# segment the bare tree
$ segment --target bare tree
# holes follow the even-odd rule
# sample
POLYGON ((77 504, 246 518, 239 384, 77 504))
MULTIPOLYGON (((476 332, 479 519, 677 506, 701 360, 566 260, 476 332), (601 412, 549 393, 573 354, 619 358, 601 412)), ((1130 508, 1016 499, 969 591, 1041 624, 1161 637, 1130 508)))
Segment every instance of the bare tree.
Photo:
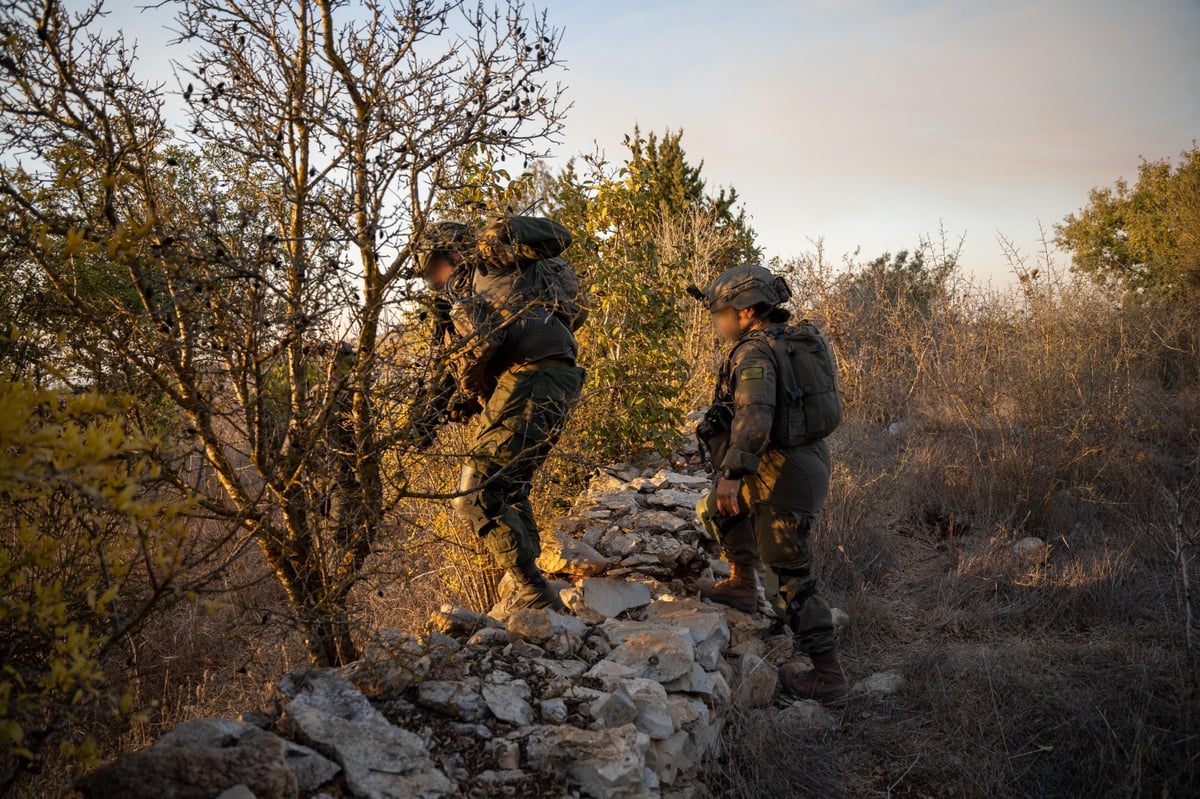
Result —
POLYGON ((337 665, 355 657, 347 600, 390 508, 408 481, 397 474, 398 491, 386 492, 380 464, 392 420, 379 412, 410 392, 412 375, 383 362, 381 345, 390 324, 410 303, 408 275, 428 221, 444 196, 463 188, 469 154, 480 150, 533 159, 559 130, 566 106, 554 81, 560 33, 513 0, 491 7, 450 0, 345 3, 328 0, 181 0, 177 4, 178 88, 193 113, 184 131, 176 134, 163 118, 164 88, 137 76, 134 48, 96 30, 102 6, 71 15, 55 0, 24 0, 4 12, 0 79, 0 145, 8 155, 0 169, 0 227, 5 257, 34 265, 83 331, 105 342, 115 367, 151 385, 215 479, 196 482, 177 469, 177 481, 198 496, 199 507, 244 529, 257 541, 289 599, 316 663, 337 665), (82 272, 109 269, 127 293, 83 286, 82 272), (330 509, 331 490, 342 500, 330 509))

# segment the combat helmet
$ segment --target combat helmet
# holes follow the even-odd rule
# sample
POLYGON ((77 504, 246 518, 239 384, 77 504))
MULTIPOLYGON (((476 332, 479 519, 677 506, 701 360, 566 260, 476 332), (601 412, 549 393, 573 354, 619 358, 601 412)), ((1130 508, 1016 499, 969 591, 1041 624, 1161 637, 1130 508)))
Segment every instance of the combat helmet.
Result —
POLYGON ((759 264, 744 264, 729 269, 716 278, 706 289, 702 290, 693 285, 688 287, 688 293, 703 304, 712 313, 728 307, 740 310, 762 304, 774 307, 786 303, 791 297, 791 292, 785 280, 759 264))
POLYGON ((470 245, 470 229, 468 225, 459 222, 443 221, 430 224, 426 229, 423 245, 419 249, 411 276, 418 277, 426 275, 433 261, 439 258, 443 258, 451 251, 464 249, 470 245))

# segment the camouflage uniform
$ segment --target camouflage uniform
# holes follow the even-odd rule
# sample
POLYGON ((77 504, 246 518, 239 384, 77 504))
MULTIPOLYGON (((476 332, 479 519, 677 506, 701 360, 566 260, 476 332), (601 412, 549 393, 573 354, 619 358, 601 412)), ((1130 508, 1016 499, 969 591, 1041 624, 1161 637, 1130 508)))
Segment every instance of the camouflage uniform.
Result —
POLYGON ((457 363, 459 391, 483 402, 482 426, 470 447, 469 462, 462 471, 455 508, 483 538, 500 567, 530 572, 540 551, 540 537, 529 500, 532 477, 548 456, 581 392, 584 372, 575 366, 577 344, 568 326, 530 294, 525 270, 517 267, 488 267, 477 265, 470 296, 455 303, 452 314, 462 356, 457 363))
POLYGON ((827 497, 831 466, 828 444, 823 440, 782 449, 770 443, 776 403, 777 367, 768 336, 779 331, 767 327, 752 331, 736 343, 722 369, 718 389, 718 399, 733 406, 733 418, 728 443, 716 466, 723 472, 742 481, 739 503, 744 512, 736 517, 721 516, 717 511, 715 490, 704 495, 697 509, 701 518, 721 542, 726 557, 731 563, 758 567, 764 564, 779 581, 779 608, 796 635, 798 647, 807 654, 829 651, 837 644, 829 606, 817 591, 816 580, 811 571, 812 550, 811 528, 827 497))

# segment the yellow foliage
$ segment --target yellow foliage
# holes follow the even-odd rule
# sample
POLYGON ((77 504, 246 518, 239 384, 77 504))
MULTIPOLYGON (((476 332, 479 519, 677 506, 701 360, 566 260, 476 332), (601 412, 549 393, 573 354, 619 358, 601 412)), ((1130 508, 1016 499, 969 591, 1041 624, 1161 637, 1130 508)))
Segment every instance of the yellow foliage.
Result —
POLYGON ((59 752, 85 762, 95 758, 95 743, 72 727, 72 721, 85 707, 127 717, 137 713, 131 696, 107 678, 104 655, 162 590, 179 566, 182 536, 180 502, 155 498, 147 484, 157 473, 149 457, 153 444, 126 428, 119 403, 95 393, 73 393, 43 389, 0 375, 0 572, 0 763, 6 771, 12 764, 32 760, 47 742, 59 737, 59 752))

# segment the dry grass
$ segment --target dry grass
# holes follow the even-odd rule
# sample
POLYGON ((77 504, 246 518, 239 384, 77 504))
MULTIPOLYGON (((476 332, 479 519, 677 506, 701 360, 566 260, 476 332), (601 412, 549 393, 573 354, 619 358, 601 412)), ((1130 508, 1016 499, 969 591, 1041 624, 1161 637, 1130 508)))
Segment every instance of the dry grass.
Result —
POLYGON ((711 769, 715 796, 1194 796, 1200 789, 1200 746, 1196 656, 1185 648, 1185 611, 1175 533, 1190 547, 1189 578, 1195 586, 1200 501, 1200 326, 1193 309, 1118 302, 1041 262, 1035 271, 1016 261, 1020 284, 1010 292, 982 291, 950 270, 931 304, 920 304, 874 277, 854 280, 821 264, 819 256, 793 265, 814 305, 809 309, 836 337, 843 366, 849 418, 832 443, 836 465, 831 495, 816 532, 817 568, 833 600, 852 613, 842 644, 855 675, 897 670, 908 679, 903 693, 891 698, 859 697, 838 713, 841 726, 828 732, 775 730, 762 715, 736 718, 729 732, 727 760, 711 769), (1015 555, 1012 544, 1034 534, 1050 545, 1034 558, 1015 555))
MULTIPOLYGON (((1010 292, 982 291, 950 269, 932 305, 880 293, 884 287, 852 282, 814 259, 793 264, 814 317, 835 338, 846 375, 847 420, 832 442, 836 465, 831 493, 816 530, 816 564, 829 595, 853 617, 842 641, 854 674, 899 670, 909 683, 898 697, 854 699, 831 730, 780 729, 764 712, 731 716, 723 759, 710 764, 708 788, 716 796, 1188 796, 1200 785, 1200 750, 1195 683, 1198 665, 1185 649, 1180 567, 1173 548, 1178 523, 1192 554, 1190 580, 1200 582, 1194 553, 1200 520, 1200 325, 1191 311, 1119 303, 1044 266, 1010 292), (1050 545, 1041 557, 1023 560, 1011 552, 1014 540, 1039 535, 1050 545)), ((304 646, 280 610, 286 606, 256 553, 239 558, 220 606, 182 605, 134 644, 127 668, 146 707, 158 703, 148 726, 114 730, 96 722, 108 752, 143 745, 178 720, 259 708, 266 683, 304 659, 304 646)), ((364 642, 385 628, 420 629, 437 603, 452 601, 480 609, 491 605, 497 574, 471 532, 451 514, 447 501, 398 502, 354 599, 364 642)), ((569 504, 594 466, 568 430, 563 446, 539 477, 534 493, 539 519, 550 521, 569 504)), ((411 466, 412 487, 435 493, 454 485, 459 461, 443 457, 411 466)), ((22 797, 67 796, 70 776, 46 772, 15 792, 22 797)), ((444 451, 463 452, 462 431, 448 431, 444 451)))

